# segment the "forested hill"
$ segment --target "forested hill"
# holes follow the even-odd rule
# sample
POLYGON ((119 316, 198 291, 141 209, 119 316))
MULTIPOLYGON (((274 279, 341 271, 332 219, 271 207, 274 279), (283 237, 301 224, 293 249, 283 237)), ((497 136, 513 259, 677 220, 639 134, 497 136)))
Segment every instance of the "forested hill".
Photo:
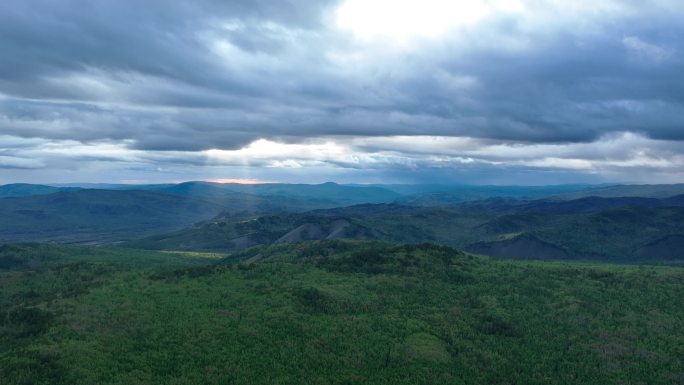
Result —
POLYGON ((40 245, 17 245, 0 248, 0 261, 14 261, 11 265, 0 265, 0 306, 6 314, 0 320, 0 381, 3 385, 36 384, 65 385, 106 384, 323 384, 576 384, 595 385, 641 383, 657 385, 678 384, 683 374, 684 273, 681 268, 573 264, 549 262, 507 261, 478 257, 447 247, 427 244, 405 245, 380 242, 333 240, 259 247, 221 259, 219 255, 40 245))
POLYGON ((197 250, 226 252, 240 250, 253 246, 314 240, 353 238, 415 243, 434 242, 502 258, 584 260, 638 263, 659 263, 684 264, 684 247, 671 240, 684 235, 684 209, 682 196, 662 199, 646 198, 584 198, 569 201, 548 199, 531 201, 503 200, 496 199, 443 207, 421 207, 392 204, 362 205, 308 212, 258 216, 249 219, 221 217, 175 232, 155 235, 127 243, 130 247, 177 250, 197 250))

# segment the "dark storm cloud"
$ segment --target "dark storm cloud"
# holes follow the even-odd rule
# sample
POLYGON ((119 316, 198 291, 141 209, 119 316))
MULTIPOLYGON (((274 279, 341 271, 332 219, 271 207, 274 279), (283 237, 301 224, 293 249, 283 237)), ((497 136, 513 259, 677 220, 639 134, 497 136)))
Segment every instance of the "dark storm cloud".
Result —
MULTIPOLYGON (((0 130, 2 148, 10 148, 9 137, 22 138, 21 148, 32 148, 31 140, 114 143, 134 151, 194 153, 206 149, 241 149, 261 137, 285 143, 299 143, 317 139, 425 135, 480 138, 478 145, 487 147, 487 141, 530 145, 549 143, 590 143, 627 132, 664 142, 651 148, 680 148, 684 135, 684 7, 672 1, 611 1, 605 9, 593 10, 589 1, 575 3, 587 12, 567 15, 552 9, 554 2, 526 0, 529 15, 492 14, 480 23, 433 40, 421 38, 406 46, 355 38, 351 32, 335 28, 332 14, 339 1, 221 1, 201 0, 190 2, 149 1, 4 0, 0 5, 0 130)), ((404 164, 398 158, 415 154, 411 150, 379 146, 382 151, 396 151, 398 159, 367 164, 342 160, 326 161, 339 168, 430 167, 431 160, 414 158, 404 164)), ((13 154, 3 154, 0 167, 37 168, 47 163, 13 154)), ((204 160, 196 156, 179 154, 160 156, 150 154, 145 160, 201 165, 204 160)), ((583 159, 596 159, 590 149, 571 153, 583 159)), ((376 151, 373 145, 360 145, 356 149, 376 151)), ((631 149, 610 150, 616 153, 632 153, 631 149)), ((638 140, 620 142, 635 146, 638 140)), ((269 165, 267 159, 252 164, 269 165)))
MULTIPOLYGON (((684 62, 682 58, 684 28, 677 18, 660 15, 640 24, 634 20, 603 29, 600 35, 583 39, 572 33, 566 33, 537 38, 529 49, 519 52, 494 51, 491 47, 469 49, 466 57, 462 57, 463 50, 455 49, 459 54, 444 52, 432 59, 439 62, 438 67, 455 76, 466 73, 479 79, 479 85, 460 95, 447 92, 440 86, 438 79, 411 77, 402 87, 402 92, 407 95, 412 94, 416 97, 402 107, 409 113, 429 113, 452 121, 454 134, 471 135, 520 141, 591 141, 610 131, 627 131, 640 132, 656 138, 680 140, 684 139, 684 79, 679 74, 684 73, 684 62), (632 52, 623 42, 631 34, 664 47, 668 54, 666 58, 650 57, 644 52, 632 52), (466 98, 460 102, 453 102, 453 95, 466 98)), ((475 40, 478 36, 468 36, 475 40)))
POLYGON ((529 142, 566 142, 594 140, 609 131, 631 131, 662 139, 683 140, 684 68, 681 53, 684 30, 677 16, 647 5, 648 18, 622 18, 592 35, 573 30, 524 32, 510 19, 495 20, 441 46, 375 63, 354 73, 324 58, 331 46, 354 50, 354 45, 323 25, 323 16, 334 2, 202 1, 189 3, 108 1, 4 1, 0 6, 0 91, 17 99, 2 104, 5 133, 63 139, 131 139, 135 148, 191 150, 217 147, 234 148, 260 137, 306 137, 332 135, 366 135, 421 134, 482 137, 529 142), (527 40, 528 47, 518 51, 497 46, 505 33, 527 40), (435 73, 473 80, 474 85, 451 88, 435 73), (224 42, 230 45, 227 53, 217 55, 211 44, 224 42), (154 107, 176 107, 169 111, 158 111, 154 107), (56 100, 81 102, 55 104, 56 100), (143 111, 130 105, 150 107, 143 111))
POLYGON ((128 69, 157 75, 202 77, 196 65, 202 62, 203 49, 195 33, 215 28, 217 24, 227 20, 241 20, 246 23, 268 21, 298 28, 319 28, 321 9, 330 3, 325 1, 308 2, 296 1, 275 2, 250 0, 174 2, 159 0, 131 1, 41 0, 25 1, 11 0, 0 3, 0 37, 3 47, 2 76, 13 80, 20 76, 28 78, 62 69, 79 69, 90 66, 113 69, 128 69))

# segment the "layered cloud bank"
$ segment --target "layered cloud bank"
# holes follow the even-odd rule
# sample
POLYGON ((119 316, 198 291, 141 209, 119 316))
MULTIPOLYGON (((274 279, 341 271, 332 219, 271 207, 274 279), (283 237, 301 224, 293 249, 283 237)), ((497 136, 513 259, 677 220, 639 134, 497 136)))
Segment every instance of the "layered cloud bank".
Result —
POLYGON ((684 63, 682 53, 684 5, 678 1, 572 1, 537 0, 413 1, 196 1, 185 5, 160 1, 8 1, 0 5, 0 181, 107 181, 129 179, 156 181, 209 178, 238 178, 311 182, 333 179, 349 182, 419 182, 438 178, 443 182, 520 183, 615 181, 684 182, 684 63))

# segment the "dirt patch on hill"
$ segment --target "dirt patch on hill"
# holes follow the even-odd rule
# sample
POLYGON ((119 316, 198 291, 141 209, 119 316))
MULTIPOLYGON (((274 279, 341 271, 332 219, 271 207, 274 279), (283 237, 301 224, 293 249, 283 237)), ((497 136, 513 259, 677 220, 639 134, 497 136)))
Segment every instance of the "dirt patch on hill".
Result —
POLYGON ((231 240, 234 249, 239 250, 245 249, 251 247, 259 245, 260 243, 253 239, 249 236, 243 236, 231 240))
POLYGON ((300 242, 306 240, 316 240, 325 239, 326 233, 323 228, 319 225, 308 223, 301 225, 290 231, 280 238, 274 242, 274 244, 289 243, 300 242))
POLYGON ((487 255, 499 258, 528 259, 566 259, 571 257, 570 253, 562 247, 543 241, 532 235, 528 234, 523 234, 512 238, 503 240, 488 242, 480 242, 467 246, 465 250, 472 253, 487 255))
POLYGON ((363 227, 352 223, 346 219, 337 219, 330 222, 321 224, 309 223, 305 223, 290 231, 274 242, 274 244, 291 243, 309 240, 325 240, 351 238, 353 239, 368 238, 370 237, 369 231, 363 227))

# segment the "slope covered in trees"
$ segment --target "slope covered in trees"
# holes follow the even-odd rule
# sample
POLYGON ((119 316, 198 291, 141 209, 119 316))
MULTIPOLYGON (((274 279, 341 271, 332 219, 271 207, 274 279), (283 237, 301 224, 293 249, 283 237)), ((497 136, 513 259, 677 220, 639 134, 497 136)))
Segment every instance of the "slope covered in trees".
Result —
POLYGON ((217 261, 216 255, 151 252, 119 249, 43 246, 13 246, 0 251, 4 257, 50 255, 49 262, 0 270, 0 303, 6 312, 0 323, 0 376, 4 384, 204 384, 208 383, 355 384, 466 384, 545 383, 619 384, 630 383, 669 384, 681 382, 684 339, 683 311, 684 273, 680 268, 503 261, 473 256, 444 246, 337 240, 259 247, 217 261))

